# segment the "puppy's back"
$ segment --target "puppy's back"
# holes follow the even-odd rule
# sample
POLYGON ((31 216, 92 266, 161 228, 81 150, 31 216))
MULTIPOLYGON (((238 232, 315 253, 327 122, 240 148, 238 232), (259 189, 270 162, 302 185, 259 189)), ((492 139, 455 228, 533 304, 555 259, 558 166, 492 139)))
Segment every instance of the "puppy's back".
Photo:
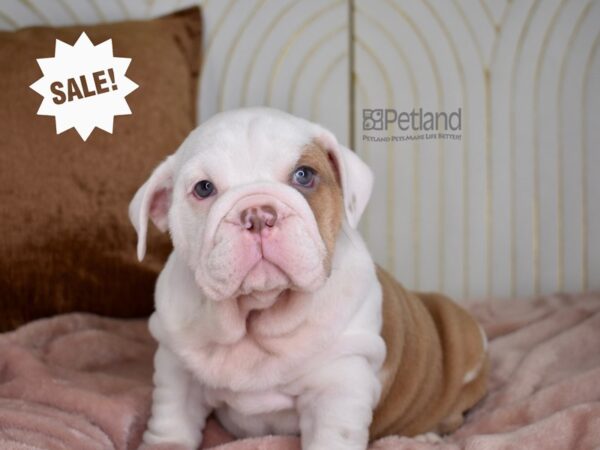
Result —
POLYGON ((462 413, 475 404, 485 393, 487 373, 487 360, 484 337, 479 326, 469 313, 446 297, 439 294, 412 293, 406 290, 389 274, 378 266, 377 273, 383 294, 383 324, 382 335, 387 345, 387 356, 381 373, 383 386, 380 402, 375 412, 370 431, 371 439, 393 434, 411 436, 430 431, 444 433, 452 431, 462 424, 462 413))

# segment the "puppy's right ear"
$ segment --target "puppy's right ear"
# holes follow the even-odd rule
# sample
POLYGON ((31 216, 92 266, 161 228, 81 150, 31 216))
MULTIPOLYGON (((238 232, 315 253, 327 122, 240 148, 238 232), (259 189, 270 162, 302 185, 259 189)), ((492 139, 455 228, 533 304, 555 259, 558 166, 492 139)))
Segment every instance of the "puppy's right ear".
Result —
POLYGON ((168 213, 171 202, 173 183, 173 157, 170 156, 158 166, 157 166, 147 181, 138 189, 129 206, 129 218, 137 233, 138 240, 137 245, 137 256, 140 261, 143 259, 146 251, 146 241, 148 221, 149 216, 160 231, 166 231, 168 227, 168 213))

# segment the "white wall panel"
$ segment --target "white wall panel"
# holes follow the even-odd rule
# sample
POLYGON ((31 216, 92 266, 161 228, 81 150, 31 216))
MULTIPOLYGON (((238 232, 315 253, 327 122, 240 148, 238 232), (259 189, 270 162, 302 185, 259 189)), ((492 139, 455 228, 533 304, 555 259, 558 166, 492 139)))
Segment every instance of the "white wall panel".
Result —
MULTIPOLYGON (((599 247, 590 241, 598 235, 597 208, 589 195, 600 192, 592 173, 598 166, 598 133, 587 128, 598 115, 598 97, 590 93, 600 74, 594 63, 594 46, 600 32, 597 1, 547 1, 523 0, 510 2, 485 0, 444 1, 359 0, 355 1, 355 40, 358 45, 376 34, 387 36, 372 47, 372 59, 357 57, 355 69, 365 92, 356 98, 370 98, 370 108, 451 110, 458 105, 463 107, 463 138, 461 142, 439 141, 437 154, 429 141, 387 144, 370 142, 369 157, 395 166, 394 174, 419 180, 413 184, 397 180, 393 196, 381 195, 389 184, 389 169, 378 173, 378 194, 369 211, 369 230, 375 221, 380 231, 367 237, 376 257, 412 288, 437 289, 463 297, 532 295, 543 292, 570 291, 600 287, 597 268, 599 247), (373 59, 381 61, 379 71, 394 81, 392 95, 380 91, 381 76, 372 72, 373 59), (415 72, 416 86, 401 82, 405 69, 415 72), (391 33, 378 32, 361 23, 374 20, 391 33), (394 248, 378 243, 384 229, 394 248), (398 46, 405 57, 390 57, 389 49, 398 46), (419 154, 411 159, 411 174, 406 169, 410 152, 419 154), (416 43, 404 35, 407 31, 421 41, 416 43), (402 222, 401 214, 409 214, 413 220, 402 222)), ((354 124, 357 147, 361 146, 361 123, 354 124)), ((358 104, 357 115, 365 106, 358 104)))
POLYGON ((348 141, 348 94, 349 90, 348 55, 348 8, 345 2, 338 0, 297 2, 293 0, 253 0, 255 1, 204 2, 207 30, 207 40, 199 106, 201 120, 217 112, 242 106, 268 105, 286 110, 300 116, 319 121, 334 131, 343 143, 348 141))
MULTIPOLYGON (((442 290, 456 297, 529 296, 541 293, 600 288, 600 111, 600 0, 210 0, 202 2, 205 25, 204 60, 198 107, 200 121, 224 109, 254 105, 271 105, 319 122, 332 129, 344 143, 352 144, 376 173, 374 195, 360 227, 376 259, 412 289, 442 290), (364 108, 392 108, 409 111, 413 108, 450 112, 462 107, 462 141, 428 140, 397 143, 364 142, 361 117, 364 108)), ((0 29, 10 29, 39 24, 62 25, 155 17, 199 2, 195 0, 4 0, 0 5, 0 29)))

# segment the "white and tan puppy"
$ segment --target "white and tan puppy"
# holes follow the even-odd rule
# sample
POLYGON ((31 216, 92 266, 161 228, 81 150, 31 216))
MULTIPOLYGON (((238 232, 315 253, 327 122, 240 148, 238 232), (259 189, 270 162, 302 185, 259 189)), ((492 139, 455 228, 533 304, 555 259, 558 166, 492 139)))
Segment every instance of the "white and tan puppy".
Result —
POLYGON ((194 131, 176 152, 158 166, 130 203, 130 217, 138 233, 138 258, 144 258, 148 217, 161 230, 170 232, 175 247, 158 279, 150 331, 160 344, 156 353, 152 415, 143 439, 147 443, 178 443, 195 450, 200 443, 205 419, 213 412, 228 430, 239 437, 272 434, 300 434, 303 450, 364 450, 370 439, 393 433, 409 435, 450 431, 462 423, 462 414, 484 394, 487 366, 484 339, 474 319, 444 296, 411 294, 375 265, 356 228, 371 192, 373 173, 353 152, 341 146, 330 132, 315 124, 272 109, 254 108, 218 114, 194 131))

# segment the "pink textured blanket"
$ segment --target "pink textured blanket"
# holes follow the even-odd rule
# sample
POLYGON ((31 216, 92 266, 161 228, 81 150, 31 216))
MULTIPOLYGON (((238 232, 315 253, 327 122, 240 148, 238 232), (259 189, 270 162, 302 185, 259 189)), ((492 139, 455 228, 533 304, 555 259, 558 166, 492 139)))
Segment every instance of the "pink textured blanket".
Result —
MULTIPOLYGON (((151 393, 152 356, 155 346, 146 329, 146 322, 106 319, 84 314, 72 314, 31 323, 11 333, 0 335, 0 448, 13 450, 28 449, 134 449, 138 447, 149 412, 151 393)), ((513 301, 472 304, 470 308, 484 326, 491 341, 492 372, 488 395, 469 415, 465 425, 436 445, 394 436, 372 443, 371 450, 410 449, 505 449, 509 448, 562 449, 585 449, 600 448, 600 294, 573 297, 553 296, 531 302, 513 301)), ((204 448, 216 447, 220 450, 299 450, 299 438, 274 436, 234 441, 215 421, 210 421, 205 434, 204 448)))

